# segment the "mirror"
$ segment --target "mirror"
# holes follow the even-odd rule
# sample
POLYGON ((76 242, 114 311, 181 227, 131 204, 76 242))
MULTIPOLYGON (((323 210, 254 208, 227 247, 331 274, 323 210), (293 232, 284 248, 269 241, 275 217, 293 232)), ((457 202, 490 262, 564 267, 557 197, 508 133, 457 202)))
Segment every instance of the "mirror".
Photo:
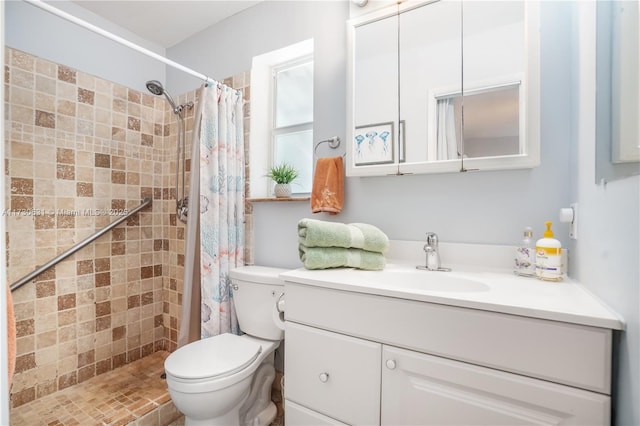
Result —
MULTIPOLYGON (((464 148, 458 135, 455 151, 449 150, 444 152, 440 149, 441 145, 442 138, 437 138, 438 160, 445 159, 460 158, 463 151, 465 159, 498 156, 518 155, 521 149, 520 118, 521 81, 490 87, 483 87, 472 90, 465 90, 464 97, 459 95, 437 98, 437 123, 442 123, 440 115, 445 115, 449 108, 453 110, 455 116, 461 116, 462 106, 464 100, 464 148)), ((438 125, 438 129, 445 127, 438 125)))
POLYGON ((451 1, 420 2, 408 1, 350 21, 350 55, 347 129, 352 146, 347 148, 347 175, 354 176, 419 173, 454 172, 471 169, 489 170, 534 167, 539 164, 539 6, 537 2, 451 1), (390 132, 391 136, 383 142, 378 135, 390 132), (382 148, 385 143, 393 146, 385 152, 382 148))
POLYGON ((640 84, 639 80, 640 32, 640 15, 638 2, 612 1, 610 2, 598 2, 596 6, 596 161, 596 183, 601 183, 634 175, 640 174, 640 84))
POLYGON ((347 146, 347 156, 351 155, 351 163, 362 169, 370 169, 377 170, 379 174, 393 173, 399 154, 398 145, 394 142, 397 138, 398 120, 398 16, 385 16, 382 20, 376 15, 362 25, 355 26, 351 36, 359 45, 353 52, 353 61, 352 96, 348 96, 348 100, 357 100, 357 106, 347 109, 352 112, 351 123, 348 128, 352 130, 352 136, 348 139, 353 141, 352 147, 347 146))
POLYGON ((399 17, 399 44, 400 48, 399 65, 400 107, 399 116, 404 125, 404 140, 400 140, 406 155, 399 159, 409 165, 441 160, 454 160, 457 164, 461 133, 461 108, 455 109, 450 99, 437 100, 440 94, 460 94, 462 89, 462 49, 461 36, 462 16, 461 11, 462 3, 458 1, 442 1, 428 4, 402 13, 399 17))

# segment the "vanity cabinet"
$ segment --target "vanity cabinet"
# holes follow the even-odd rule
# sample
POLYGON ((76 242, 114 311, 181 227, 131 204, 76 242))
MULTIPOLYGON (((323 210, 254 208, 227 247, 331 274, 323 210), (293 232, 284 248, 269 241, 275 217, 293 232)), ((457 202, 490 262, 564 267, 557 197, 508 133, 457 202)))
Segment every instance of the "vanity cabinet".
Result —
POLYGON ((607 425, 610 421, 610 399, 612 332, 608 329, 479 310, 286 282, 285 411, 287 425, 324 424, 440 425, 445 424, 522 424, 607 425))

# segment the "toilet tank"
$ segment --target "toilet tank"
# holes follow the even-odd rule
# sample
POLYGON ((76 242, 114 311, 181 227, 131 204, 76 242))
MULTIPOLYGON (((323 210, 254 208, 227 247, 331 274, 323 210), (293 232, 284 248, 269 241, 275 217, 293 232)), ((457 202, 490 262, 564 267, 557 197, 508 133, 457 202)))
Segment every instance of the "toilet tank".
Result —
POLYGON ((282 340, 285 332, 275 324, 278 319, 275 305, 280 297, 284 292, 284 282, 278 278, 279 273, 288 271, 285 269, 257 266, 244 266, 229 271, 232 283, 234 304, 240 328, 243 332, 252 336, 269 340, 282 340))

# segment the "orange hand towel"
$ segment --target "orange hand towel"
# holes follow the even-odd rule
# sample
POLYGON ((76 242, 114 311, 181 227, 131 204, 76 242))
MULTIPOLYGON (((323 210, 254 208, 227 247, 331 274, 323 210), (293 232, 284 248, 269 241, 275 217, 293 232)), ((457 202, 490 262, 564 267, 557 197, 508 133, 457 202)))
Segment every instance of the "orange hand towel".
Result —
POLYGON ((331 158, 321 158, 317 160, 316 165, 311 196, 311 208, 313 213, 326 212, 333 215, 340 213, 343 207, 344 197, 344 182, 343 161, 343 157, 333 157, 331 158))
POLYGON ((9 387, 11 387, 16 361, 16 328, 13 305, 10 288, 7 284, 7 294, 6 298, 7 308, 7 336, 8 358, 8 381, 9 387))

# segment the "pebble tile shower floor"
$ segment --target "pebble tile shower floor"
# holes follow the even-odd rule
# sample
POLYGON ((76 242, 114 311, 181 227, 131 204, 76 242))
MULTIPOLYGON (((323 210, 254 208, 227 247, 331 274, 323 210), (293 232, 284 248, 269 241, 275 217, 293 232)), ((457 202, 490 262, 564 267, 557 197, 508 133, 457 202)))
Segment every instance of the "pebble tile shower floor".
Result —
POLYGON ((161 351, 81 383, 38 399, 11 410, 11 426, 22 426, 46 425, 51 426, 84 425, 126 425, 145 426, 168 425, 182 416, 170 399, 165 380, 159 377, 164 371, 164 360, 170 353, 161 351))

